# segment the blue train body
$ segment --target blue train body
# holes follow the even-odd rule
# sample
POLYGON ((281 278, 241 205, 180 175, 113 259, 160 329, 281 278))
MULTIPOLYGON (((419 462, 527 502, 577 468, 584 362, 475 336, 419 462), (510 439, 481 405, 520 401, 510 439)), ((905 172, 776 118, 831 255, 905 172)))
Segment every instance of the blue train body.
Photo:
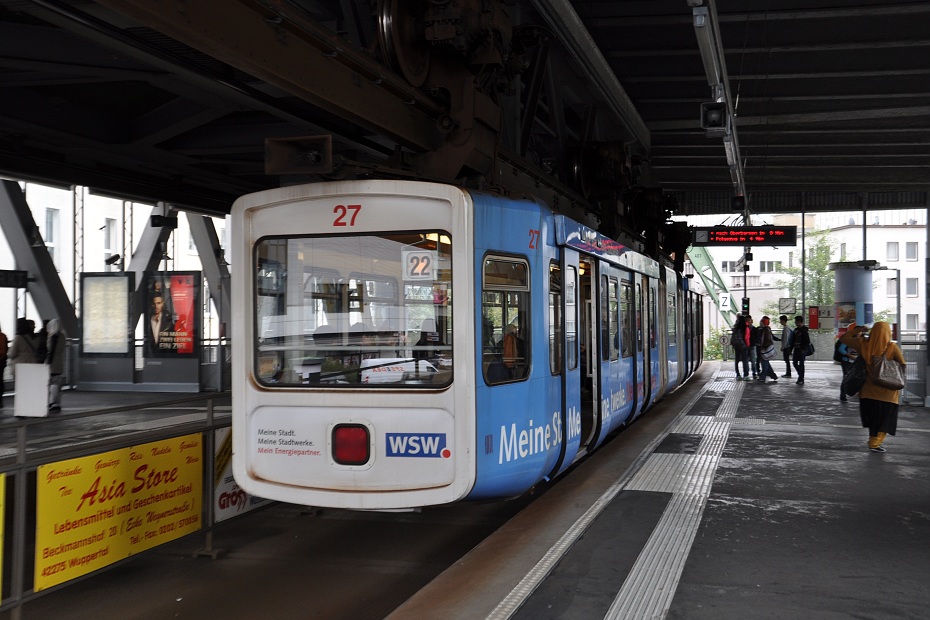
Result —
POLYGON ((539 204, 427 183, 368 180, 286 188, 244 197, 233 207, 234 268, 244 276, 233 302, 247 309, 234 323, 234 471, 241 487, 254 494, 290 502, 367 509, 401 508, 463 500, 514 497, 561 473, 686 380, 702 361, 701 300, 671 268, 539 204), (278 432, 306 450, 284 450, 278 432))

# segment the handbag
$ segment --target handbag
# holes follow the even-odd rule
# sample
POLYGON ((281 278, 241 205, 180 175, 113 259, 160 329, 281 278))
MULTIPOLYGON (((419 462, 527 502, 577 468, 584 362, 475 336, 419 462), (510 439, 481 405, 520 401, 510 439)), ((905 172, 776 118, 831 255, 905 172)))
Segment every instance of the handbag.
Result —
POLYGON ((900 390, 904 388, 905 384, 904 368, 899 363, 894 360, 890 360, 885 357, 887 351, 887 347, 881 356, 872 356, 871 367, 871 379, 873 384, 887 389, 900 390))
POLYGON ((776 350, 774 344, 762 350, 762 357, 766 360, 770 360, 776 358, 776 350))
POLYGON ((809 343, 806 348, 804 352, 805 357, 809 357, 813 355, 815 351, 815 349, 813 343, 809 343))
POLYGON ((867 369, 863 357, 859 356, 855 360, 847 372, 843 389, 847 395, 854 395, 858 393, 866 381, 867 375, 867 369))

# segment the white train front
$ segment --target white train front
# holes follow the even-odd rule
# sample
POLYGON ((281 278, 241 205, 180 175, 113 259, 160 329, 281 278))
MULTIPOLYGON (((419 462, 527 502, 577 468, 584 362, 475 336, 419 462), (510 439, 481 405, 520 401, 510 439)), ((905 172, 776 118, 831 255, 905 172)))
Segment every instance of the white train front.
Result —
POLYGON ((560 473, 681 383, 701 363, 701 300, 671 268, 632 250, 540 205, 433 183, 398 181, 349 181, 288 187, 242 197, 233 207, 233 462, 236 481, 250 494, 293 503, 361 509, 398 509, 474 499, 515 497, 560 473))

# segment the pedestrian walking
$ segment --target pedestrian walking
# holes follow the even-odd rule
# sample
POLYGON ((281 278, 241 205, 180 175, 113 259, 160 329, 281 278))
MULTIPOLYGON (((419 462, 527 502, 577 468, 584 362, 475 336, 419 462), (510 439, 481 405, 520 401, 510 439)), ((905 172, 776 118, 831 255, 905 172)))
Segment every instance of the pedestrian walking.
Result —
MULTIPOLYGON (((864 428, 868 428, 869 434, 868 446, 870 451, 881 453, 887 450, 882 446, 887 435, 895 435, 897 422, 899 401, 899 390, 883 387, 877 384, 870 368, 865 381, 859 392, 861 424, 864 428)), ((840 339, 845 345, 855 347, 866 363, 868 369, 872 366, 872 360, 880 357, 906 368, 906 362, 900 348, 891 338, 891 327, 885 322, 876 322, 871 330, 858 326, 844 334, 840 339)))
POLYGON ((805 360, 808 352, 808 348, 811 344, 808 328, 804 324, 804 317, 799 315, 795 317, 795 327, 793 337, 793 364, 798 376, 796 383, 800 385, 804 385, 805 367, 805 360))
POLYGON ((759 356, 760 368, 758 381, 765 383, 768 377, 777 382, 777 373, 772 369, 770 361, 776 356, 776 348, 774 344, 775 340, 770 325, 770 318, 767 316, 763 316, 757 331, 759 335, 759 356))

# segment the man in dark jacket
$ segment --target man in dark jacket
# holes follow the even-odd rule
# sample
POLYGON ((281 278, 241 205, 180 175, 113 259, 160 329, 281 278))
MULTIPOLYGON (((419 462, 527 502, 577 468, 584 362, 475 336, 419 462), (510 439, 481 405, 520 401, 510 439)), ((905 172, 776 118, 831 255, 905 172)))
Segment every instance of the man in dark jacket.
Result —
POLYGON ((804 320, 803 316, 795 316, 795 323, 796 327, 794 331, 793 346, 793 364, 798 375, 797 384, 803 385, 805 372, 804 368, 807 349, 811 342, 807 326, 804 325, 804 320))

